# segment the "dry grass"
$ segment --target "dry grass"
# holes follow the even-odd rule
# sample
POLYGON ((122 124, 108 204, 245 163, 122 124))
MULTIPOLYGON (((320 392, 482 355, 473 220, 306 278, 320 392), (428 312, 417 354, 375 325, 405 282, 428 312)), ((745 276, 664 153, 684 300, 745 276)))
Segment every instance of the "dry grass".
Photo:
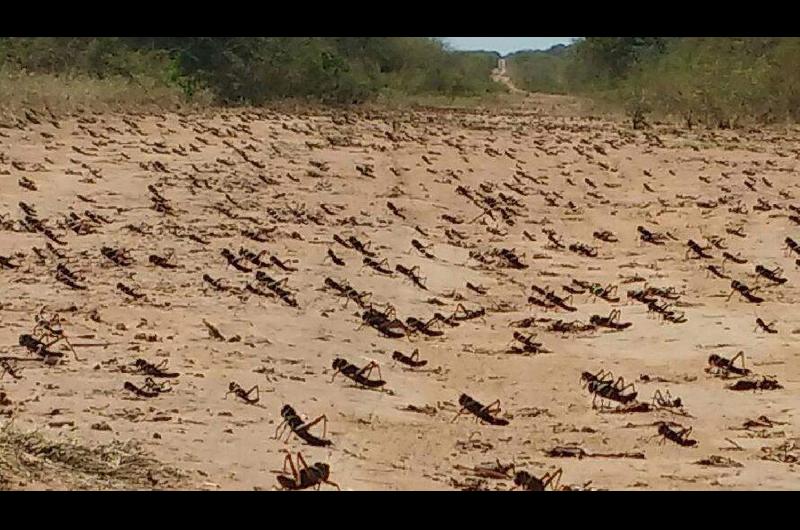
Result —
POLYGON ((0 70, 0 111, 13 112, 28 108, 48 108, 57 113, 68 113, 77 111, 160 110, 173 110, 190 106, 203 106, 211 104, 211 99, 208 93, 196 94, 189 103, 177 87, 170 87, 148 78, 126 78, 118 76, 99 79, 86 76, 65 76, 4 70, 0 70))
MULTIPOLYGON (((204 91, 195 94, 188 101, 179 88, 166 85, 151 78, 129 78, 118 76, 101 79, 80 75, 59 75, 39 73, 28 73, 15 70, 0 69, 0 112, 7 114, 16 114, 26 109, 49 109, 57 114, 68 114, 76 112, 108 112, 198 110, 217 106, 210 92, 204 91)), ((462 109, 515 107, 521 104, 523 96, 500 91, 478 96, 464 96, 454 97, 431 95, 410 95, 395 91, 387 91, 372 102, 361 104, 360 108, 377 108, 385 110, 406 110, 410 108, 453 108, 462 109)), ((302 98, 285 98, 263 105, 267 108, 292 112, 322 105, 302 98)))
MULTIPOLYGON (((220 108, 209 91, 197 92, 189 101, 178 87, 171 87, 152 78, 129 78, 118 76, 101 79, 80 75, 59 75, 25 72, 0 68, 0 117, 0 122, 11 123, 18 121, 26 109, 40 110, 49 109, 55 116, 89 112, 101 113, 106 112, 161 112, 180 111, 199 112, 220 108)), ((400 111, 433 109, 476 110, 492 111, 513 108, 531 108, 532 97, 535 101, 533 107, 549 113, 573 115, 584 115, 590 112, 585 101, 568 105, 563 102, 579 98, 499 91, 477 96, 465 96, 453 97, 433 95, 410 95, 395 91, 386 91, 374 101, 356 105, 360 109, 387 111, 400 111)), ((288 113, 312 113, 331 106, 300 98, 286 98, 265 103, 261 108, 288 113)))
POLYGON ((123 490, 176 488, 184 484, 184 476, 177 470, 164 465, 146 454, 136 443, 114 441, 109 444, 88 447, 73 440, 59 441, 48 439, 39 432, 21 432, 7 424, 0 428, 0 490, 25 489, 86 489, 93 490, 108 489, 123 490))

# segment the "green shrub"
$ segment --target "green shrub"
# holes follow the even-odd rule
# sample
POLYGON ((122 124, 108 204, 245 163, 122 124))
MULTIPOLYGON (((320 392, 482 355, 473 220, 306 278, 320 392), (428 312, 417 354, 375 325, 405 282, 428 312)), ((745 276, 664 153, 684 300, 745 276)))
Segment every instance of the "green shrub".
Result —
POLYGON ((489 53, 464 53, 450 50, 443 43, 431 38, 363 37, 296 37, 220 38, 216 37, 144 38, 4 38, 0 39, 0 65, 4 70, 70 77, 88 76, 93 79, 116 78, 147 82, 181 91, 189 101, 199 92, 210 91, 219 104, 261 104, 275 99, 294 98, 309 99, 332 103, 362 103, 382 94, 465 96, 479 95, 499 90, 489 77, 500 56, 489 53))
POLYGON ((639 114, 649 112, 679 118, 690 124, 701 122, 714 126, 734 126, 745 121, 769 122, 800 119, 800 38, 724 38, 592 37, 579 40, 557 54, 542 52, 516 54, 509 58, 509 70, 515 82, 528 90, 585 95, 597 100, 605 101, 639 114))

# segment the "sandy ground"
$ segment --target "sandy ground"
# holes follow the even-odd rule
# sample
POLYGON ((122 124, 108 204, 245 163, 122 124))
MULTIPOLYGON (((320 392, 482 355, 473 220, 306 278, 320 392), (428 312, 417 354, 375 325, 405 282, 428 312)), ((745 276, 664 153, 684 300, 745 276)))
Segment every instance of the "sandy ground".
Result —
MULTIPOLYGON (((0 379, 2 423, 91 446, 135 439, 155 458, 186 473, 191 488, 273 489, 287 449, 331 466, 331 479, 347 490, 510 489, 512 476, 476 477, 474 467, 509 463, 536 476, 563 468, 561 484, 607 489, 796 489, 800 482, 794 462, 797 457, 800 314, 795 310, 800 274, 783 241, 800 235, 788 205, 797 204, 798 131, 635 131, 620 123, 549 115, 531 98, 526 108, 502 112, 454 111, 283 114, 236 111, 202 115, 85 115, 54 121, 41 113, 0 130, 0 254, 19 268, 0 269, 0 356, 32 359, 8 362, 20 373, 0 379), (387 338, 361 323, 360 309, 324 287, 326 276, 372 294, 373 305, 391 303, 399 320, 452 314, 462 296, 465 308, 486 310, 485 317, 437 327, 444 335, 387 338), (605 369, 633 384, 645 404, 658 388, 682 399, 685 415, 667 410, 620 414, 592 408, 592 395, 580 385, 581 372, 605 369), (82 360, 66 354, 51 367, 17 344, 43 306, 58 313, 82 360), (729 358, 741 350, 754 373, 775 376, 783 389, 736 392, 705 371, 710 353, 729 358), (273 439, 283 404, 291 404, 307 421, 325 414, 331 447, 310 447, 293 435, 287 443, 273 439), (566 297, 573 279, 618 286, 619 302, 610 303, 585 293, 572 295, 573 313, 528 304, 532 284, 566 297), (140 357, 179 373, 169 393, 140 399, 124 388, 126 380, 141 387, 145 377, 120 370, 140 357), (685 312, 686 323, 665 322, 625 294, 646 284, 682 294, 670 309, 685 312), (633 326, 619 332, 603 328, 570 334, 548 331, 549 319, 588 321, 615 309, 633 326), (336 356, 362 367, 375 360, 387 385, 381 390, 360 389, 340 374, 331 382, 336 356), (467 413, 452 423, 462 392, 487 405, 498 399, 508 426, 481 424, 467 413), (730 292, 730 280, 714 277, 705 266, 722 266, 722 249, 710 244, 715 241, 748 262, 724 264, 725 274, 758 290, 766 301, 755 305, 730 292), (298 307, 244 290, 247 284, 258 287, 256 269, 285 282, 298 307), (361 254, 334 241, 334 234, 366 242, 392 275, 363 266, 361 254), (660 420, 691 428, 697 447, 683 447, 656 437, 660 420), (544 451, 571 444, 591 453, 642 453, 644 458, 555 458, 544 451), (513 248, 525 269, 480 263, 469 253, 513 248), (236 256, 244 246, 270 266, 239 272, 219 252, 228 248, 236 256), (509 353, 514 332, 534 333, 549 353, 509 353), (22 200, 63 245, 22 227, 22 200), (226 392, 231 382, 260 389, 260 401, 252 406, 226 392), (781 268, 788 282, 776 287, 753 272, 757 264, 781 268), (410 355, 415 348, 428 365, 414 370, 392 360, 394 350, 410 355), (103 246, 130 251, 134 264, 120 267, 100 253, 103 246), (76 290, 56 280, 56 265, 65 264, 87 289, 76 290), (660 246, 640 241, 636 226, 675 237, 660 246), (394 270, 397 264, 419 268, 425 291, 394 270), (709 259, 686 258, 688 239, 708 248, 709 259), (81 235, 64 224, 73 213, 95 232, 81 235), (167 200, 174 214, 156 211, 148 184, 167 200), (218 292, 203 280, 204 273, 243 293, 218 292), (583 256, 566 248, 574 242, 597 248, 597 257, 583 256), (177 269, 159 268, 148 261, 150 254, 171 258, 177 269), (460 185, 491 210, 491 217, 456 190, 460 185), (147 296, 136 301, 116 288, 119 281, 147 296), (774 323, 775 335, 754 329, 756 317, 774 323), (712 455, 730 459, 726 467, 697 464, 712 455), (553 230, 565 248, 552 248, 543 230, 553 230), (430 259, 411 247, 412 238, 429 245, 430 259), (761 415, 775 422, 770 426, 742 426, 761 415), (527 330, 509 324, 528 317, 539 319, 527 330), (594 231, 611 231, 619 242, 599 241, 594 231), (345 263, 342 267, 324 259, 329 248, 345 263), (36 192, 19 185, 22 176, 35 183, 36 192), (487 289, 482 295, 466 287, 467 282, 487 289), (90 222, 86 210, 109 221, 90 222), (726 232, 742 226, 744 238, 726 232), (222 335, 214 339, 204 320, 222 335), (754 210, 763 199, 772 209, 754 210), (283 271, 270 257, 295 270, 283 271), (406 219, 389 211, 390 201, 406 219)), ((22 481, 11 487, 36 488, 42 484, 22 481)), ((322 422, 310 431, 322 437, 322 422)))

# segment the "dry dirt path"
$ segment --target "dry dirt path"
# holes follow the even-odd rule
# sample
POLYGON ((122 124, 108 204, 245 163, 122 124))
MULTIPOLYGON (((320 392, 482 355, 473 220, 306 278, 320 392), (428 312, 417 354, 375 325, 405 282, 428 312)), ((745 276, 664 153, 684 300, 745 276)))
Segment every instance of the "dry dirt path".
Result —
POLYGON ((497 68, 492 71, 492 79, 496 82, 500 83, 507 87, 510 93, 515 94, 524 94, 525 92, 514 85, 508 74, 506 60, 507 59, 499 59, 497 68))
POLYGON ((472 478, 463 470, 500 461, 538 475, 563 468, 562 484, 612 489, 796 489, 798 418, 800 272, 783 245, 787 236, 800 242, 797 202, 797 131, 687 132, 662 129, 644 134, 603 120, 555 116, 533 107, 526 110, 382 113, 228 111, 200 114, 77 115, 54 122, 42 114, 0 131, 0 256, 7 259, 0 271, 0 357, 36 357, 17 345, 42 307, 58 311, 73 342, 109 345, 77 348, 84 361, 67 354, 59 363, 9 361, 21 376, 0 378, 0 422, 89 445, 136 440, 158 461, 181 469, 203 488, 272 488, 286 448, 331 466, 331 478, 345 489, 447 489, 458 487, 510 488, 510 479, 472 478), (376 309, 390 303, 401 321, 451 315, 459 306, 487 311, 483 318, 430 326, 442 336, 392 339, 361 323, 361 310, 326 287, 326 277, 370 294, 376 309), (580 386, 580 372, 605 369, 635 385, 640 401, 649 403, 656 389, 681 398, 690 417, 662 411, 616 414, 593 409, 591 396, 580 386), (710 353, 730 357, 744 350, 749 369, 778 378, 783 390, 738 393, 704 371, 710 353), (310 420, 324 414, 332 447, 310 447, 294 436, 287 443, 272 439, 285 403, 310 420), (138 397, 123 387, 126 381, 143 386, 146 378, 122 369, 140 358, 178 373, 168 392, 153 398, 138 397), (685 314, 685 324, 664 322, 626 294, 646 287, 674 288, 679 300, 658 300, 685 314), (376 361, 387 384, 384 391, 359 389, 331 369, 336 356, 361 366, 376 361), (498 399, 508 426, 484 425, 464 416, 453 422, 462 392, 486 404, 498 399), (567 333, 549 330, 555 320, 589 322, 614 310, 631 328, 567 333), (758 288, 765 301, 757 306, 729 293, 731 280, 714 277, 705 267, 722 267, 723 251, 741 255, 747 263, 724 262, 724 275, 758 288), (691 448, 653 439, 658 421, 680 422, 700 444, 691 448), (533 285, 567 298, 576 311, 568 313, 528 304, 533 285), (642 453, 645 458, 554 458, 545 451, 570 443, 590 453, 642 453), (619 301, 609 302, 575 290, 574 280, 616 286, 619 301), (549 353, 512 353, 513 332, 535 335, 549 353), (361 240, 387 273, 365 266, 363 253, 336 242, 334 236, 361 240), (756 265, 781 268, 788 281, 779 287, 753 273, 756 265), (226 393, 231 382, 261 391, 255 406, 226 393), (428 365, 414 370, 392 360, 395 350, 410 356, 416 349, 428 365), (658 246, 641 241, 636 226, 675 237, 658 246), (711 259, 686 259, 689 238, 708 248, 711 259), (100 251, 103 247, 130 252, 130 265, 115 264, 100 251), (72 288, 56 278, 63 264, 86 290, 72 288), (397 265, 416 268, 424 289, 397 272, 397 265), (756 317, 775 322, 776 334, 754 331, 756 317), (596 249, 595 258, 569 250, 578 243, 596 249), (149 256, 168 258, 177 268, 158 267, 149 256), (741 427, 763 415, 778 423, 741 427), (544 232, 550 229, 565 247, 553 248, 544 232), (711 456, 729 458, 714 466, 696 463, 711 456), (137 300, 119 289, 119 283, 146 296, 137 300), (613 232, 616 243, 596 239, 598 231, 613 232), (412 247, 413 239, 428 247, 430 258, 412 247), (512 322, 532 318, 531 328, 514 328, 512 322), (224 248, 247 273, 229 266, 224 248), (328 249, 345 263, 339 266, 326 257, 328 249), (245 249, 258 257, 262 265, 242 257, 245 249), (508 268, 513 253, 525 268, 508 268), (278 282, 258 281, 256 270, 278 282))

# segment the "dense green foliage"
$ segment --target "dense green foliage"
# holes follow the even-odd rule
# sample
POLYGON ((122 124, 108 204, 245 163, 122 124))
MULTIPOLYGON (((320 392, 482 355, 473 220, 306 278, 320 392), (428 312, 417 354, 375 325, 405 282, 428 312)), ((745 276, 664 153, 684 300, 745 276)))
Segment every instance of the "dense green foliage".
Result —
POLYGON ((531 92, 554 93, 567 93, 566 67, 570 62, 564 57, 564 53, 555 53, 549 51, 528 51, 518 52, 507 57, 506 62, 508 74, 517 87, 531 92))
POLYGON ((800 119, 800 38, 691 38, 591 37, 578 40, 566 49, 542 52, 521 52, 508 58, 509 71, 513 79, 521 88, 544 92, 581 94, 624 105, 632 112, 654 112, 682 117, 688 123, 700 121, 714 125, 732 125, 745 118, 767 121, 800 119))
MULTIPOLYGON (((168 97, 196 100, 198 94, 225 104, 257 104, 280 99, 295 98, 335 103, 355 103, 398 96, 481 96, 501 89, 490 77, 499 55, 486 52, 456 52, 432 38, 368 37, 149 38, 139 37, 101 38, 79 37, 7 38, 0 38, 0 71, 5 82, 4 94, 12 94, 23 82, 44 88, 61 77, 65 87, 85 86, 97 91, 110 91, 112 87, 145 94, 151 100, 168 97), (42 81, 34 83, 37 73, 42 81)), ((620 106, 637 115, 650 112, 680 117, 688 123, 703 122, 714 125, 733 125, 748 118, 763 121, 800 120, 800 38, 590 37, 545 51, 520 52, 507 57, 509 72, 516 85, 529 91, 585 95, 620 106)))
POLYGON ((209 90, 219 102, 231 104, 259 104, 273 99, 300 98, 347 103, 367 101, 380 94, 396 92, 411 95, 474 96, 501 89, 489 77, 499 58, 498 54, 454 52, 432 38, 329 37, 187 38, 61 38, 0 38, 0 68, 33 73, 89 76, 100 79, 114 76, 178 87, 189 97, 199 89, 209 90))

